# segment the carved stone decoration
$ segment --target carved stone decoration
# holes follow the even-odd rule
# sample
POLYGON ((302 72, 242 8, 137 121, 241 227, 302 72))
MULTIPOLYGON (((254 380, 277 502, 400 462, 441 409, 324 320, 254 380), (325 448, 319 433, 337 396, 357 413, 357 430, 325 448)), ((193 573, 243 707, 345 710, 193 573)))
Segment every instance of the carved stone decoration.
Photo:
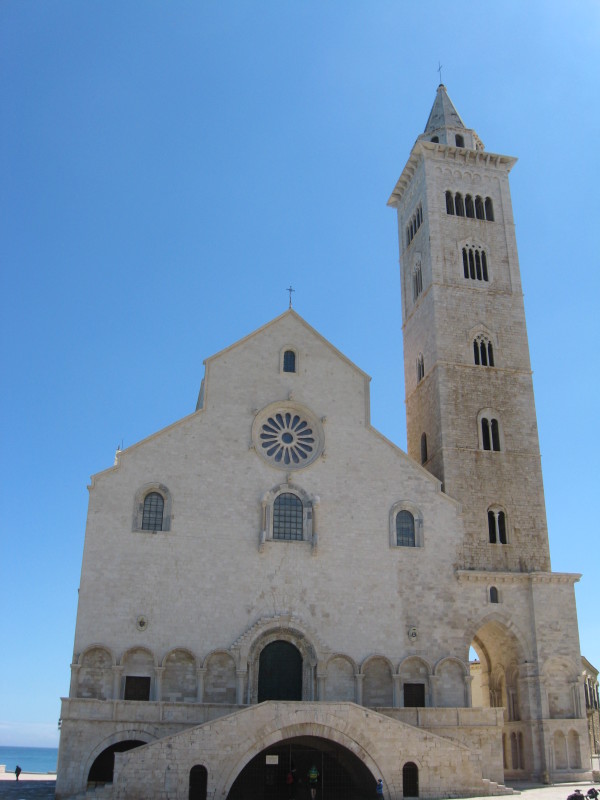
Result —
POLYGON ((252 439, 256 452, 271 466, 287 471, 302 469, 315 461, 322 453, 324 446, 324 434, 321 422, 309 409, 295 402, 287 400, 271 404, 257 413, 252 426, 252 439))

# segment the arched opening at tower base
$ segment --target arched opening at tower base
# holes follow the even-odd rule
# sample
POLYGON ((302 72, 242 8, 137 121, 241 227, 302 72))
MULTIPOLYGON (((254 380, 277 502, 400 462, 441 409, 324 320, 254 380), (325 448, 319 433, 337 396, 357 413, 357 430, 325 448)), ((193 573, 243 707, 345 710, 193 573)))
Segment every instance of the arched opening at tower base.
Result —
POLYGON ((227 800, 312 800, 311 788, 315 787, 314 800, 362 800, 366 797, 376 797, 376 779, 360 759, 346 748, 334 742, 318 737, 305 736, 288 739, 264 750, 248 763, 236 778, 229 792, 227 800), (315 766, 317 773, 316 785, 312 781, 315 766))
POLYGON ((88 784, 101 784, 113 782, 114 764, 114 755, 118 752, 125 752, 147 743, 139 740, 125 740, 108 747, 99 754, 94 761, 90 769, 88 776, 88 784))

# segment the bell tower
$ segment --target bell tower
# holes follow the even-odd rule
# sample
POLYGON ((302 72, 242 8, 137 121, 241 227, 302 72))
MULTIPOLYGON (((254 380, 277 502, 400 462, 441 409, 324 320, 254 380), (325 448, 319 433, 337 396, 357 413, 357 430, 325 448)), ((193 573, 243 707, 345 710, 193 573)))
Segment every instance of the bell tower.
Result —
POLYGON ((550 571, 550 562, 537 427, 525 317, 508 176, 517 159, 488 152, 474 130, 467 128, 448 96, 445 86, 440 84, 424 133, 419 136, 387 204, 397 209, 400 255, 408 452, 443 483, 443 490, 462 504, 465 526, 465 537, 457 568, 506 571, 550 571))

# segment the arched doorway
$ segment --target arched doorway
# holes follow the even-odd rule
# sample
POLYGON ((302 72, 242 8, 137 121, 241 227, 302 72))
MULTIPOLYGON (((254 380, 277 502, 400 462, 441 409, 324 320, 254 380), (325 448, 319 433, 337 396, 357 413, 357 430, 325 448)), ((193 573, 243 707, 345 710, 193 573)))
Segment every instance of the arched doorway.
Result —
POLYGON ((139 740, 126 740, 110 746, 101 752, 94 761, 90 769, 88 776, 88 783, 97 784, 112 783, 113 779, 114 765, 114 754, 118 752, 125 752, 147 743, 139 740))
POLYGON ((189 789, 188 800, 206 800, 207 794, 207 769, 202 765, 194 765, 190 771, 189 780, 189 789))
POLYGON ((302 657, 298 649, 291 643, 281 640, 277 640, 267 645, 261 652, 259 662, 258 693, 258 703, 268 700, 289 700, 293 701, 302 700, 302 657))
POLYGON ((230 789, 227 800, 311 800, 308 774, 312 767, 316 767, 318 775, 315 800, 362 800, 366 797, 376 797, 376 779, 358 757, 341 745, 319 737, 303 736, 290 739, 264 750, 252 759, 240 773, 230 789))

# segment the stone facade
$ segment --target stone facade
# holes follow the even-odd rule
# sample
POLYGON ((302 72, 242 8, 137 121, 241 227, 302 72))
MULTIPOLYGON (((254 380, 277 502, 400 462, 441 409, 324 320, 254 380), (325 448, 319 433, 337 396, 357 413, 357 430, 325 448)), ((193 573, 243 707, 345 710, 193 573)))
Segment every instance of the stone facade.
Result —
POLYGON ((409 450, 408 456, 369 425, 369 378, 291 310, 208 360, 196 412, 117 455, 114 466, 91 478, 70 694, 64 701, 56 797, 73 797, 91 785, 111 783, 114 798, 266 797, 283 775, 271 771, 287 746, 289 762, 319 753, 340 782, 319 786, 319 798, 370 794, 381 775, 389 798, 501 794, 505 778, 571 779, 589 774, 588 739, 573 585, 579 576, 551 573, 529 359, 508 185, 513 159, 485 153, 475 132, 465 129, 441 86, 426 133, 417 142, 390 202, 399 208, 409 450), (478 218, 447 213, 446 192, 474 195, 478 218), (494 366, 472 364, 475 341, 481 358, 493 358, 494 366), (475 678, 468 663, 471 646, 481 661, 475 678), (482 277, 465 278, 470 258, 482 277))

